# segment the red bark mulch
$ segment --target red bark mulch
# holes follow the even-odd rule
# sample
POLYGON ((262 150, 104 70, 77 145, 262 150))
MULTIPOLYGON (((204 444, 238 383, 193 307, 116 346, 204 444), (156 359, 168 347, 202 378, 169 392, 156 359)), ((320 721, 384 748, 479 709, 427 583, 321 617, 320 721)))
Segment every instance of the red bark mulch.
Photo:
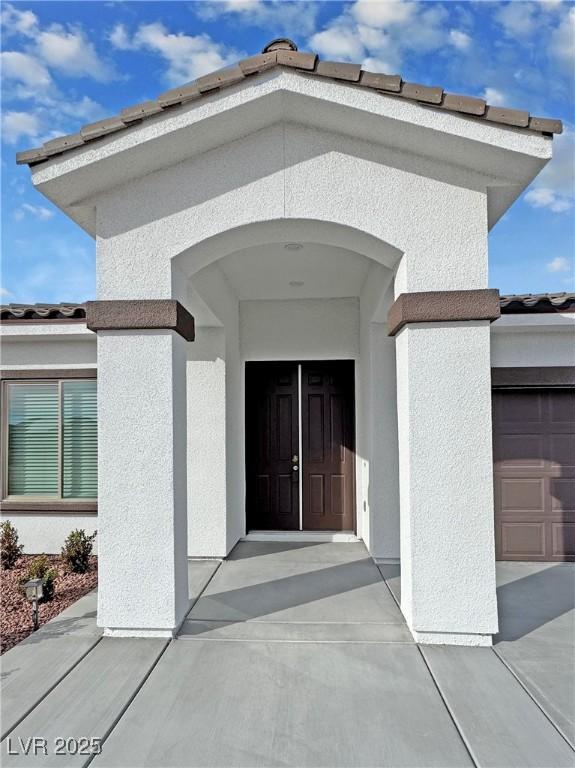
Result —
MULTIPOLYGON (((4 653, 33 632, 32 614, 31 605, 19 590, 19 583, 25 576, 30 562, 36 555, 22 555, 12 569, 1 571, 0 592, 0 654, 4 653)), ((97 556, 91 556, 89 570, 83 574, 74 573, 69 571, 59 555, 47 555, 51 566, 59 572, 55 582, 55 595, 50 601, 39 603, 39 624, 43 625, 88 592, 97 586, 97 556)))

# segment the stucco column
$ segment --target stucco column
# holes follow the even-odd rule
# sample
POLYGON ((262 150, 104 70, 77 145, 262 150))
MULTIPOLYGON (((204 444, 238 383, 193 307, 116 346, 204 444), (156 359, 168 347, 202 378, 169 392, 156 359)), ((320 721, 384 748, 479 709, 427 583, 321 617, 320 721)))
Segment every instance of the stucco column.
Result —
POLYGON ((186 445, 186 342, 193 339, 193 319, 177 301, 114 301, 88 302, 87 325, 98 333, 98 356, 99 496, 98 500, 99 566, 98 621, 107 635, 170 637, 181 623, 188 607, 187 564, 186 445))
POLYGON ((415 639, 423 644, 490 645, 498 628, 496 599, 491 426, 490 321, 500 314, 497 291, 479 290, 401 294, 389 312, 389 330, 396 340, 400 488, 401 608, 415 639))
POLYGON ((188 432, 188 551, 192 556, 211 557, 225 557, 228 553, 227 541, 226 464, 227 455, 226 436, 226 368, 225 333, 223 328, 198 328, 195 343, 189 345, 187 368, 188 432))

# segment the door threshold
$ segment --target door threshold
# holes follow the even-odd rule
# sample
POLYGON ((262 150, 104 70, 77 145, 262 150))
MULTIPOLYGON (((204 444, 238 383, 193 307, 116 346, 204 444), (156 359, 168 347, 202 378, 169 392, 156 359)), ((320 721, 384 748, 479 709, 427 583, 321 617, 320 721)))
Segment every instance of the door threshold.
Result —
POLYGON ((251 531, 240 539, 243 541, 282 542, 311 542, 322 543, 327 542, 348 543, 361 541, 352 531, 289 531, 275 530, 265 531, 251 531))

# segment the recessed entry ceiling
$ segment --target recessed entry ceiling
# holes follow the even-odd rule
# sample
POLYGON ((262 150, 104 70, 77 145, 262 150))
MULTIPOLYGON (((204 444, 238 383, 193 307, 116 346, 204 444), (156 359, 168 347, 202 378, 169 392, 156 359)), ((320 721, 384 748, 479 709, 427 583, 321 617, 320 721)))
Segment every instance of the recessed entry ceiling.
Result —
POLYGON ((241 300, 312 298, 335 298, 359 296, 371 263, 365 256, 341 248, 302 242, 300 249, 290 250, 285 248, 285 243, 274 243, 238 251, 220 260, 218 265, 241 300))

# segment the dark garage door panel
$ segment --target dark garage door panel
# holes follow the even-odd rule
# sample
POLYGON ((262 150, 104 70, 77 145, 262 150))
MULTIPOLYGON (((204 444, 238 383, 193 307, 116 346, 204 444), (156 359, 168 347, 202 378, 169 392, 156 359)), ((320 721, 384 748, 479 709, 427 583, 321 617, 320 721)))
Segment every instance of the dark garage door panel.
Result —
POLYGON ((496 390, 493 395, 495 505, 496 541, 497 559, 554 561, 575 560, 575 390, 496 390))

